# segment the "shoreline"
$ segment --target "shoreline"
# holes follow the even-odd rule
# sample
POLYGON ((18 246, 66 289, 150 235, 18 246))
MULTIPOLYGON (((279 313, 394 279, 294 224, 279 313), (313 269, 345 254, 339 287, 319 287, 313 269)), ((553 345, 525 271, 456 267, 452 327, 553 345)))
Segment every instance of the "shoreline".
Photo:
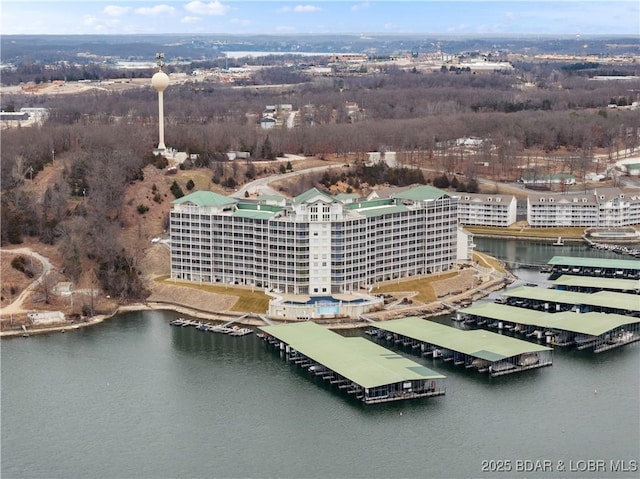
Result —
MULTIPOLYGON (((254 327, 270 325, 261 319, 259 314, 248 312, 222 312, 214 313, 176 303, 148 302, 123 305, 118 307, 112 313, 96 315, 82 322, 58 324, 45 327, 8 330, 0 332, 0 339, 32 336, 67 332, 94 326, 123 313, 141 311, 172 311, 196 319, 221 322, 233 322, 240 325, 254 327)), ((355 318, 334 318, 318 319, 313 321, 330 329, 355 329, 362 328, 379 321, 384 321, 412 315, 426 317, 448 314, 455 311, 444 305, 469 300, 475 301, 485 297, 497 290, 501 289, 514 280, 513 275, 509 274, 504 277, 495 277, 485 284, 456 295, 446 296, 433 302, 395 310, 391 309, 374 312, 366 315, 373 321, 355 318), (426 310, 435 310, 430 312, 426 310)), ((269 319, 272 324, 285 324, 295 322, 269 319)))

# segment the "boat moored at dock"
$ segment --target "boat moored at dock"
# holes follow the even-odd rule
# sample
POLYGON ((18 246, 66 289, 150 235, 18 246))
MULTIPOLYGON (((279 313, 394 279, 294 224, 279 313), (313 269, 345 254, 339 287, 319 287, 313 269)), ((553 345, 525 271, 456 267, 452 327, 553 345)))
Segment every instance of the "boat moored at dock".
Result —
POLYGON ((430 356, 436 359, 440 358, 444 361, 452 361, 454 365, 463 365, 467 368, 474 368, 481 372, 488 372, 492 377, 552 365, 552 349, 548 347, 483 330, 463 330, 416 317, 407 317, 402 319, 386 321, 375 325, 380 332, 371 336, 381 341, 387 341, 390 333, 394 344, 409 347, 423 356, 430 356))
MULTIPOLYGON (((584 312, 568 311, 551 313, 502 304, 491 303, 487 302, 469 307, 461 311, 464 316, 485 318, 489 320, 488 324, 495 327, 499 330, 509 330, 528 336, 537 331, 543 331, 544 341, 548 344, 556 346, 569 346, 574 345, 578 349, 589 349, 596 353, 601 352, 635 342, 640 341, 640 318, 618 314, 611 314, 599 312, 584 312)), ((536 332, 535 337, 542 339, 541 335, 536 332)))
POLYGON ((444 376, 395 352, 391 351, 361 337, 345 337, 312 322, 304 322, 275 326, 266 326, 258 328, 264 333, 262 337, 266 344, 278 351, 285 360, 296 365, 314 377, 318 377, 331 386, 335 387, 365 404, 373 404, 443 395, 445 394, 444 376))
POLYGON ((226 334, 230 336, 244 336, 252 333, 254 331, 249 328, 239 327, 236 325, 231 325, 230 323, 222 324, 216 324, 209 322, 195 320, 182 318, 171 321, 169 324, 176 327, 193 327, 200 331, 217 333, 226 334))

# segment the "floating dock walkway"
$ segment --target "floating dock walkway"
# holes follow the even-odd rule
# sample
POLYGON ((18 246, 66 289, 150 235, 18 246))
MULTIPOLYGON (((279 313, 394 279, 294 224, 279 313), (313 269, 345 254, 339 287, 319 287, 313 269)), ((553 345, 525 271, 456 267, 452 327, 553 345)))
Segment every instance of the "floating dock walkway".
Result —
POLYGON ((623 346, 640 340, 640 318, 621 315, 595 312, 580 313, 569 311, 552 313, 533 310, 520 307, 493 303, 482 303, 460 310, 461 314, 473 320, 486 322, 487 326, 503 330, 507 330, 540 340, 544 340, 549 344, 560 346, 574 345, 579 349, 590 349, 596 353, 623 346))
POLYGON ((473 368, 481 372, 487 372, 493 377, 552 365, 552 349, 548 347, 483 330, 463 330, 416 317, 409 317, 377 323, 376 327, 368 330, 368 335, 381 341, 385 341, 411 348, 422 356, 430 356, 434 358, 441 358, 445 361, 452 361, 456 365, 462 365, 466 368, 473 368))
POLYGON ((179 327, 193 327, 198 330, 208 332, 227 334, 230 336, 244 336, 253 332, 253 330, 249 328, 241 328, 237 326, 231 326, 231 324, 237 320, 231 321, 222 325, 205 322, 202 321, 180 318, 168 323, 172 326, 179 327))
POLYGON ((302 322, 275 326, 258 327, 263 333, 261 337, 269 345, 279 351, 284 358, 307 372, 366 404, 372 404, 434 396, 445 395, 444 376, 405 357, 360 337, 344 337, 312 322, 302 322))

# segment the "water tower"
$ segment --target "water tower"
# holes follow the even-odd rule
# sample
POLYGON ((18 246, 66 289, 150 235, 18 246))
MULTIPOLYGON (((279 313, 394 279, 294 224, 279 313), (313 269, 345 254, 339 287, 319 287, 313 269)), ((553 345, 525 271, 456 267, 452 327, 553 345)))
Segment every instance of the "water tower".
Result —
POLYGON ((164 124, 163 101, 163 91, 169 86, 169 76, 162 71, 162 67, 164 66, 164 53, 157 53, 156 55, 159 71, 154 74, 151 80, 152 87, 158 92, 159 122, 159 140, 158 147, 154 151, 158 153, 163 153, 166 149, 164 142, 164 124))

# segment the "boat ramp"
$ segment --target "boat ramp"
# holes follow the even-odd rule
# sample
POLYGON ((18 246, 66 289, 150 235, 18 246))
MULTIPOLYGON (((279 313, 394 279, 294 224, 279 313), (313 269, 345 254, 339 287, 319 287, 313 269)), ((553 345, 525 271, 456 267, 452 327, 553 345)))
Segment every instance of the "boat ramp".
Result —
POLYGON ((262 332, 261 338, 271 347, 279 351, 283 358, 313 376, 366 404, 372 404, 434 396, 445 395, 444 376, 395 352, 391 351, 361 337, 345 337, 312 322, 301 322, 275 326, 263 326, 259 328, 262 332))
POLYGON ((416 317, 408 317, 379 323, 367 331, 368 335, 379 341, 384 341, 404 346, 423 356, 428 356, 454 362, 453 364, 475 369, 480 372, 487 372, 493 377, 552 365, 552 348, 483 330, 463 330, 416 317))
POLYGON ((253 333, 253 329, 239 327, 235 325, 232 326, 233 321, 222 325, 190 319, 180 318, 172 321, 169 324, 176 327, 192 327, 201 331, 226 334, 230 336, 242 336, 253 333))
POLYGON ((484 322, 489 328, 509 331, 539 340, 543 340, 548 344, 559 346, 566 346, 575 345, 577 349, 589 349, 596 353, 623 346, 640 340, 640 318, 616 314, 610 314, 599 312, 587 312, 583 313, 568 311, 551 313, 502 304, 491 303, 487 302, 478 304, 461 310, 460 314, 472 321, 484 322))

